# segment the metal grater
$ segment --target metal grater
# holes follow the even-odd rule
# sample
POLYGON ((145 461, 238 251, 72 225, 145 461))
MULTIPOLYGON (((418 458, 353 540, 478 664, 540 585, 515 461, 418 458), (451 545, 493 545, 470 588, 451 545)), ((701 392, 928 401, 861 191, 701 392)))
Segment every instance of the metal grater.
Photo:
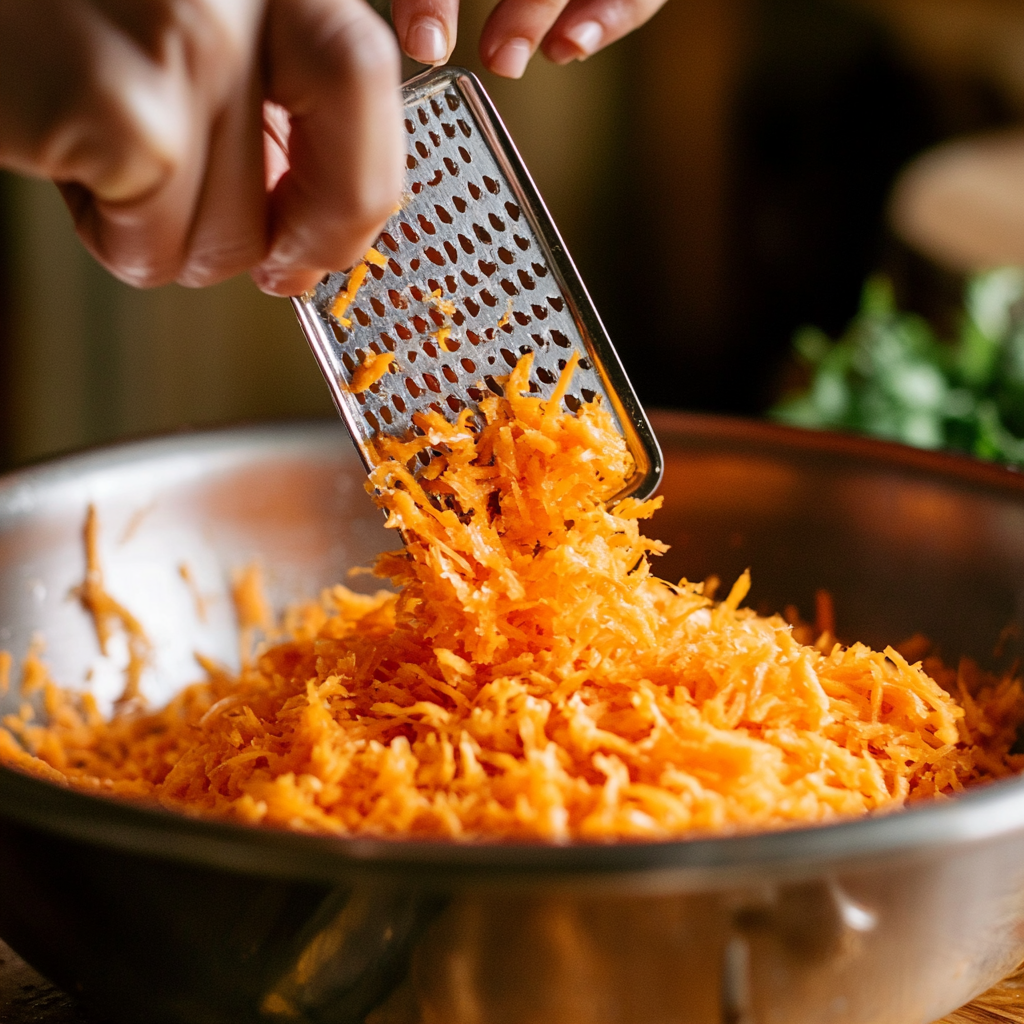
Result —
POLYGON ((466 70, 445 67, 414 78, 404 88, 405 127, 408 134, 406 195, 373 247, 386 259, 365 263, 365 278, 341 317, 333 316, 330 309, 355 272, 329 274, 312 293, 293 299, 300 324, 327 381, 335 403, 368 469, 375 461, 369 441, 377 433, 405 434, 413 428, 412 414, 430 407, 452 419, 466 406, 475 407, 489 390, 501 394, 501 381, 525 352, 535 353, 529 388, 541 397, 550 394, 574 348, 581 357, 565 402, 570 411, 599 395, 616 418, 637 466, 621 496, 649 497, 661 480, 662 456, 654 434, 565 247, 513 143, 479 81, 466 70), (390 371, 364 391, 355 394, 347 388, 356 369, 371 353, 394 353, 390 371))

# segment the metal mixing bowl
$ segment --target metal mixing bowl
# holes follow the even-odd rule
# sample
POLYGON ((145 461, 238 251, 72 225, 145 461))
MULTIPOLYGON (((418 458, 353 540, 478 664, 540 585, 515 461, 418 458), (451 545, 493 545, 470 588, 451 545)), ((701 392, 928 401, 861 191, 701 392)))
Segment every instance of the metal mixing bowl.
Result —
MULTIPOLYGON (((1024 781, 1015 780, 894 815, 814 828, 668 843, 564 846, 341 840, 198 820, 79 793, 0 769, 0 935, 38 969, 113 1021, 213 1024, 271 1021, 433 1021, 449 1024, 812 1024, 925 1024, 970 999, 1024 958, 1024 781)), ((107 586, 144 622, 159 651, 148 694, 158 702, 194 676, 193 650, 233 661, 236 643, 228 593, 230 571, 259 555, 277 604, 314 592, 396 542, 363 492, 363 472, 339 424, 260 428, 167 438, 64 459, 0 480, 0 643, 20 657, 35 631, 43 631, 55 678, 112 698, 119 684, 116 659, 100 659, 90 622, 68 592, 83 578, 82 523, 89 501, 99 508, 107 586), (205 623, 178 569, 186 562, 210 609, 205 623)), ((730 578, 751 565, 754 607, 812 606, 816 587, 833 591, 841 634, 879 644, 920 631, 938 639, 946 655, 988 657, 1008 625, 1024 633, 1024 476, 965 460, 863 441, 715 419, 662 414, 654 420, 666 456, 665 507, 652 530, 675 546, 660 568, 663 575, 730 578)), ((0 709, 15 712, 22 698, 11 690, 0 709)))

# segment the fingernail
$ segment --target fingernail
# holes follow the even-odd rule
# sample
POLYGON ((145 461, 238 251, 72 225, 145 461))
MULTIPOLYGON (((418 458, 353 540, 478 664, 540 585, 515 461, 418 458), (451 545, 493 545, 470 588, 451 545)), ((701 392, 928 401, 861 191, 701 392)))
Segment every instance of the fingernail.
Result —
POLYGON ((489 69, 500 76, 516 79, 521 78, 532 55, 532 47, 528 39, 516 37, 503 44, 491 57, 488 63, 489 69))
POLYGON ((563 34, 569 40, 578 48, 582 57, 591 55, 600 47, 604 34, 603 26, 596 21, 588 20, 579 23, 565 30, 563 34))
POLYGON ((433 17, 421 16, 413 21, 407 33, 405 49, 409 56, 423 64, 436 64, 445 60, 448 50, 448 39, 444 28, 440 21, 433 17))

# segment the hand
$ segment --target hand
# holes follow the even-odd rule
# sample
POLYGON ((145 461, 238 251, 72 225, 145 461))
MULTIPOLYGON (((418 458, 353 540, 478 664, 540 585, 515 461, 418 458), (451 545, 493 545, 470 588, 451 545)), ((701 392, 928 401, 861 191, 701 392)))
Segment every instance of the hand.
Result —
POLYGON ((292 295, 313 286, 325 272, 350 266, 373 240, 400 197, 404 171, 398 51, 389 29, 361 0, 0 0, 0 166, 55 180, 61 188, 86 247, 118 278, 135 285, 207 285, 249 269, 264 291, 292 295))
MULTIPOLYGON (((584 59, 643 24, 662 6, 665 0, 499 0, 486 22, 480 41, 480 57, 492 73, 511 78, 521 78, 531 57, 538 48, 553 62, 561 64, 584 59)), ((402 47, 410 57, 424 64, 442 63, 448 59, 455 45, 459 0, 392 0, 392 16, 402 47)))

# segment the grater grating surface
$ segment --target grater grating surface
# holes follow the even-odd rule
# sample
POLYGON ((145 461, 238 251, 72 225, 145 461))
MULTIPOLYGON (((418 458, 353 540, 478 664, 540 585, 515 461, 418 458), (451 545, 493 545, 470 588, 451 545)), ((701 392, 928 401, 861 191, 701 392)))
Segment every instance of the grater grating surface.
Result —
POLYGON ((650 496, 660 481, 663 459, 649 424, 573 264, 515 148, 477 79, 462 69, 443 68, 413 79, 404 88, 405 126, 408 134, 406 193, 401 207, 390 219, 373 247, 384 259, 365 263, 365 277, 345 311, 336 317, 330 309, 354 272, 329 274, 311 294, 293 300, 300 323, 366 466, 374 464, 370 439, 380 431, 401 435, 413 429, 413 413, 431 408, 452 419, 466 406, 475 407, 489 390, 501 394, 501 382, 523 353, 534 352, 530 386, 532 393, 549 396, 574 349, 581 357, 565 402, 570 411, 598 395, 615 416, 638 468, 621 495, 650 496), (387 373, 365 390, 353 394, 348 386, 357 367, 368 357, 385 353, 395 356, 387 373))

